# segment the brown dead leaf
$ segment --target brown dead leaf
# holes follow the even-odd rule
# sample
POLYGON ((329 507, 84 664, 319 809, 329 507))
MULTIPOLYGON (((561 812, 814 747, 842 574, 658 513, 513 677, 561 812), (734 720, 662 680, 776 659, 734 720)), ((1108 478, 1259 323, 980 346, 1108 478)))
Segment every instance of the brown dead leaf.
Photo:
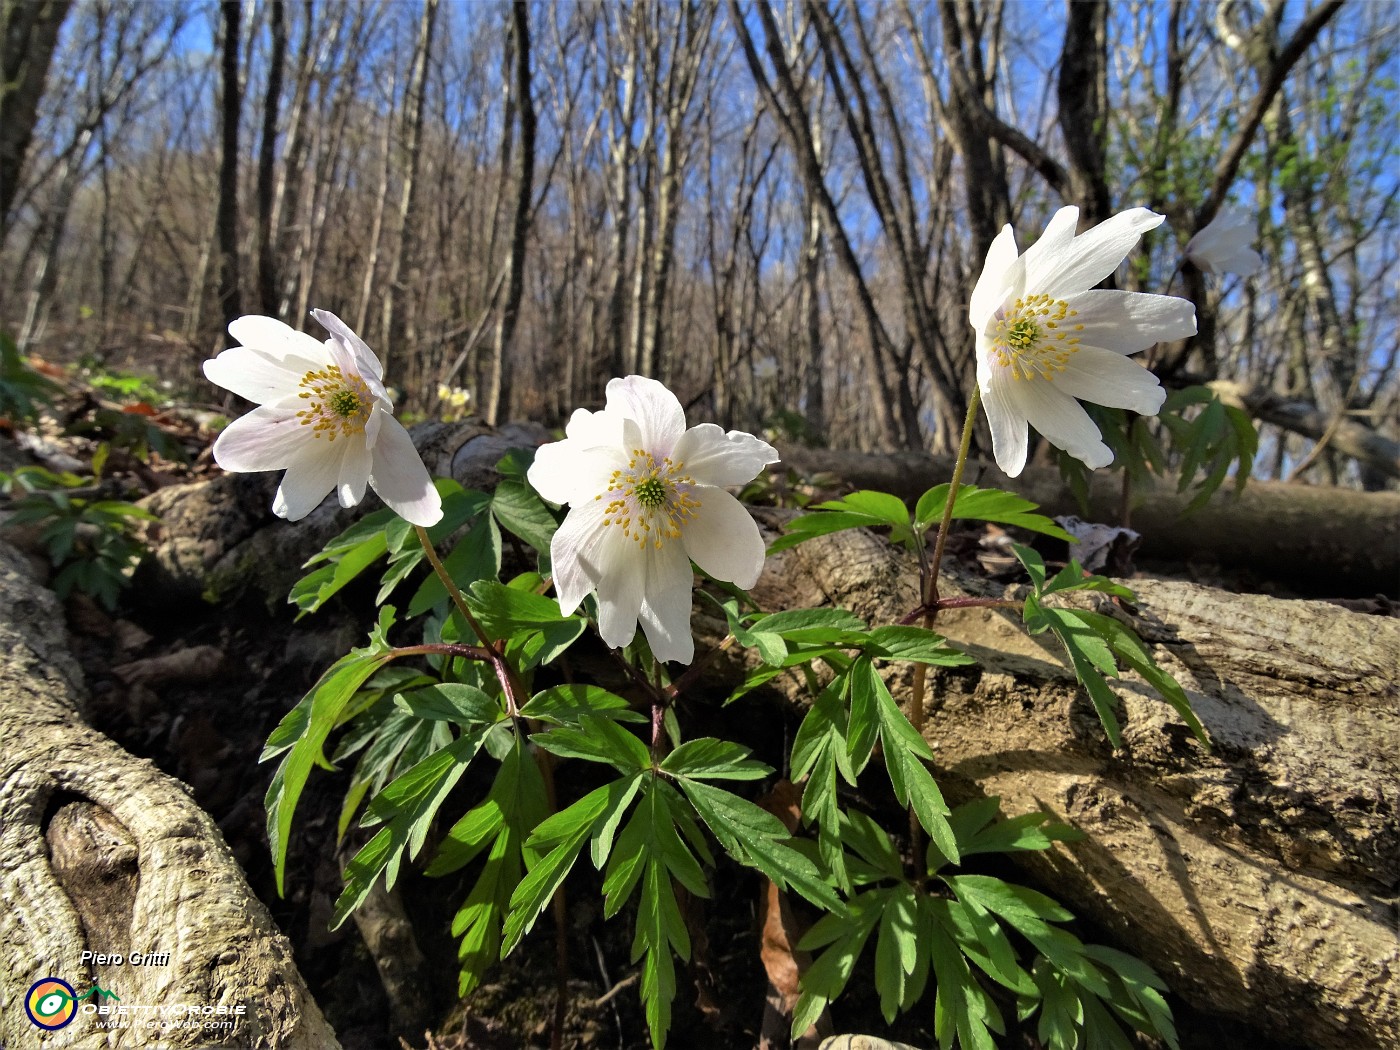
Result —
POLYGON ((128 620, 118 618, 113 625, 113 638, 119 648, 127 655, 132 654, 142 649, 153 640, 152 635, 136 624, 128 620))
POLYGON ((194 646, 158 656, 133 661, 113 667, 113 672, 124 684, 151 687, 178 682, 198 682, 211 680, 221 672, 223 661, 223 650, 213 646, 194 646))
POLYGON ((110 638, 115 628, 114 621, 89 595, 78 592, 69 595, 65 608, 69 625, 79 633, 99 638, 110 638))
MULTIPOLYGON (((801 993, 799 978, 811 963, 811 954, 796 947, 807 927, 795 916, 787 896, 771 881, 767 881, 760 906, 761 941, 760 956, 769 981, 759 1044, 760 1050, 776 1050, 790 1045, 801 1050, 813 1047, 832 1030, 826 1011, 803 1035, 789 1042, 789 1030, 793 1011, 801 993)), ((767 795, 757 801, 761 807, 778 817, 790 833, 796 829, 801 817, 801 788, 786 779, 779 781, 767 795)))

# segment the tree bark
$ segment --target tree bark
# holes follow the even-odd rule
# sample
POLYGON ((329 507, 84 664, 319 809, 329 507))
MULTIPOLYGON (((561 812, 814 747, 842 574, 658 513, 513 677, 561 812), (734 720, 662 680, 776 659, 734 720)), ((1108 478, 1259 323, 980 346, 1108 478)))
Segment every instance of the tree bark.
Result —
POLYGON ((518 1, 511 6, 511 40, 514 51, 515 110, 520 128, 519 148, 514 165, 516 197, 508 262, 506 298, 498 323, 490 366, 490 374, 484 400, 484 414, 488 423, 496 425, 503 415, 508 417, 513 393, 513 366, 510 352, 517 324, 522 295, 534 183, 537 120, 531 86, 531 47, 527 4, 518 1))
MULTIPOLYGON (((1039 884, 1157 968, 1178 995, 1209 1013, 1236 1018, 1277 1040, 1326 1050, 1395 1045, 1400 1036, 1400 941, 1395 937, 1394 888, 1400 880, 1400 843, 1394 786, 1400 776, 1400 620, 1347 611, 1332 604, 1228 593, 1177 581, 1131 580, 1138 602, 1100 610, 1129 621, 1186 690, 1215 744, 1210 753, 1197 744, 1172 710, 1132 674, 1116 682, 1126 746, 1115 753, 1055 643, 1026 635, 1014 613, 985 609, 946 610, 935 628, 978 659, 978 667, 933 675, 924 734, 936 752, 939 782, 952 803, 997 794, 1008 817, 1041 809, 1081 829, 1088 838, 1046 854, 1017 854, 1039 884)), ((869 532, 857 530, 814 540, 771 559, 752 595, 764 609, 843 605, 875 624, 893 622, 920 604, 915 560, 869 532)), ((941 594, 991 593, 982 580, 945 577, 941 594)), ((898 698, 905 681, 897 674, 890 681, 898 698)))
POLYGON ((425 113, 427 72, 439 0, 425 0, 420 20, 418 40, 406 93, 403 123, 405 168, 398 211, 399 237, 397 249, 391 257, 389 273, 385 282, 381 335, 381 356, 387 368, 391 354, 396 353, 415 338, 409 293, 416 291, 417 235, 414 228, 425 113))
POLYGON ((39 1033, 20 1007, 33 983, 48 976, 66 980, 80 996, 95 984, 120 996, 106 1004, 145 1009, 126 1015, 120 1035, 96 1026, 99 1016, 82 1013, 43 1043, 49 1047, 253 1047, 286 1050, 332 1050, 339 1045, 293 964, 290 946, 249 887, 213 821, 194 805, 185 787, 82 723, 82 675, 68 651, 58 599, 26 577, 22 555, 0 543, 0 783, 0 995, 9 1006, 0 1015, 0 1042, 13 1047, 37 1045, 39 1033), (193 1015, 196 1020, 232 1021, 228 1029, 145 1027, 164 1006, 167 1019, 184 1019, 183 1008, 245 1007, 243 1015, 193 1015), (121 966, 83 962, 83 951, 125 957, 121 966), (132 953, 170 955, 163 965, 134 965, 132 953))
POLYGON ((41 2, 12 3, 6 0, 0 22, 0 104, 0 247, 4 242, 24 160, 34 131, 38 109, 61 26, 71 5, 71 0, 45 0, 41 2))
POLYGON ((1074 201, 1081 208, 1080 229, 1086 229, 1106 220, 1111 214, 1111 203, 1106 173, 1106 144, 1108 132, 1108 3, 1104 0, 1067 3, 1066 29, 1061 55, 1057 94, 1059 106, 1058 119, 1070 161, 1068 172, 1074 201))
POLYGON ((221 5, 223 36, 221 47, 221 155, 216 223, 219 249, 219 308, 221 324, 225 324, 242 314, 238 249, 238 136, 241 107, 240 60, 240 25, 241 3, 237 0, 225 0, 221 5))
POLYGON ((276 316, 279 304, 277 262, 274 246, 273 216, 275 193, 275 168, 278 115, 287 47, 287 34, 282 0, 273 0, 269 7, 270 28, 272 39, 267 91, 264 99, 262 133, 258 164, 257 189, 258 223, 258 286, 261 312, 266 315, 276 316))

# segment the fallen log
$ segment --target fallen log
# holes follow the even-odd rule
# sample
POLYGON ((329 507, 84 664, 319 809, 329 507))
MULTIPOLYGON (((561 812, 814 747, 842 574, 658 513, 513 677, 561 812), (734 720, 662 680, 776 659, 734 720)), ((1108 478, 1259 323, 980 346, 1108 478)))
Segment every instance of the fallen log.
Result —
MULTIPOLYGON (((1372 597, 1379 592, 1395 596, 1400 585, 1400 492, 1368 492, 1276 482, 1250 482, 1237 499, 1227 487, 1194 514, 1184 514, 1191 493, 1178 494, 1170 483, 1133 495, 1130 526, 1143 535, 1140 551, 1146 557, 1185 562, 1212 561, 1227 568, 1246 569, 1275 584, 1293 587, 1319 597, 1372 597)), ((791 470, 808 477, 827 473, 849 488, 875 488, 911 500, 952 476, 952 459, 913 452, 879 454, 784 447, 779 471, 791 470)), ((995 465, 976 461, 969 464, 967 480, 980 486, 1008 489, 1036 502, 1049 515, 1084 513, 1055 470, 1030 466, 1016 479, 1007 478, 995 465)), ((1091 481, 1088 516, 1094 522, 1117 523, 1121 516, 1122 493, 1119 478, 1099 474, 1091 481)))
POLYGON ((293 962, 290 945, 252 892, 213 821, 195 805, 184 786, 83 724, 81 673, 69 652, 58 599, 28 577, 23 557, 5 542, 0 545, 0 797, 0 1045, 15 1047, 251 1047, 284 1050, 333 1050, 338 1044, 293 962), (66 1016, 63 995, 78 995, 72 1020, 48 1034, 31 1020, 25 1004, 55 1025, 66 1016), (31 997, 35 984, 49 978, 67 983, 47 985, 31 997))
MULTIPOLYGON (((1332 604, 1233 594, 1171 580, 1135 579, 1139 603, 1124 615, 1186 689, 1215 746, 1202 749, 1168 706, 1131 674, 1118 683, 1125 747, 1113 752, 1051 636, 1031 638, 1005 610, 961 609, 945 611, 936 628, 979 659, 979 667, 933 675, 925 734, 938 756, 940 781, 952 801, 997 794, 1008 816, 1044 809, 1087 833, 1085 841, 1047 853, 1018 854, 1036 881, 1157 968, 1180 996, 1207 1012, 1239 1019, 1277 1040, 1323 1050, 1400 1045, 1400 941, 1396 934, 1396 892, 1400 885, 1400 831, 1396 811, 1400 760, 1400 620, 1351 612, 1332 604)), ((877 536, 861 530, 821 537, 771 559, 753 593, 764 609, 841 605, 876 623, 894 621, 918 605, 916 564, 877 536)), ((977 579, 945 576, 942 594, 995 592, 977 579)))
POLYGON ((1320 442, 1325 440, 1338 451, 1357 460, 1376 474, 1393 479, 1400 478, 1400 443, 1390 439, 1344 414, 1333 418, 1308 402, 1290 399, 1273 391, 1230 380, 1211 380, 1205 384, 1226 404, 1244 409, 1258 419, 1320 442))

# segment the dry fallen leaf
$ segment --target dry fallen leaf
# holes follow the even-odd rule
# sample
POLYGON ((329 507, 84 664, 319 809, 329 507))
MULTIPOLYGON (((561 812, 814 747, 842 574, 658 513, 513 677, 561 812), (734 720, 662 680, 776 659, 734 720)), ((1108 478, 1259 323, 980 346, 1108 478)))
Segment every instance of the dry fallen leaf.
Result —
POLYGON ((223 661, 223 651, 215 646, 194 646, 158 656, 133 661, 113 667, 113 672, 124 684, 151 687, 177 682, 198 682, 211 680, 221 672, 223 661))
MULTIPOLYGON (((803 1035, 789 1043, 789 1029, 793 1010, 801 993, 799 982, 801 974, 811 963, 810 954, 795 948, 806 929, 794 914, 786 895, 770 880, 766 884, 760 907, 761 941, 761 959, 769 981, 759 1045, 760 1050, 772 1050, 790 1045, 798 1050, 813 1048, 823 1036, 830 1033, 830 1021, 825 1011, 803 1035)), ((801 815, 800 807, 801 789, 788 780, 781 780, 757 803, 779 818, 790 832, 796 829, 801 815)))

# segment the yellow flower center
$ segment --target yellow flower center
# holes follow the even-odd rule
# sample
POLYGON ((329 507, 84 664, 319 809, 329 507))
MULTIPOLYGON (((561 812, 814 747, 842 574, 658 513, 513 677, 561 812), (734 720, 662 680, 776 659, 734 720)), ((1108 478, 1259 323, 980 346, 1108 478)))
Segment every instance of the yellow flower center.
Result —
POLYGON ((667 486, 656 476, 650 476, 634 485, 633 492, 639 504, 648 509, 653 510, 665 502, 667 494, 667 486))
POLYGON ((665 541, 679 539, 684 526, 698 511, 700 504, 689 492, 695 480, 682 472, 685 464, 673 462, 668 456, 658 463, 650 453, 641 449, 633 449, 627 468, 613 471, 606 491, 594 498, 609 501, 604 509, 603 526, 620 528, 626 537, 635 541, 643 549, 649 541, 657 551, 664 546, 665 541))
POLYGON ((1072 323, 1062 328, 1066 321, 1077 316, 1065 300, 1052 300, 1048 295, 1038 294, 1016 299, 1010 309, 996 319, 992 339, 991 353, 997 364, 1009 369, 1015 379, 1040 377, 1048 381, 1053 380, 1054 373, 1064 371, 1067 361, 1078 349, 1080 337, 1071 333, 1083 331, 1083 323, 1072 323))
POLYGON ((357 375, 346 376, 338 366, 332 365, 318 371, 308 371, 302 379, 298 396, 308 402, 307 407, 296 413, 300 423, 313 428, 313 436, 319 438, 324 434, 331 442, 339 435, 362 434, 372 411, 374 399, 364 381, 357 375))

